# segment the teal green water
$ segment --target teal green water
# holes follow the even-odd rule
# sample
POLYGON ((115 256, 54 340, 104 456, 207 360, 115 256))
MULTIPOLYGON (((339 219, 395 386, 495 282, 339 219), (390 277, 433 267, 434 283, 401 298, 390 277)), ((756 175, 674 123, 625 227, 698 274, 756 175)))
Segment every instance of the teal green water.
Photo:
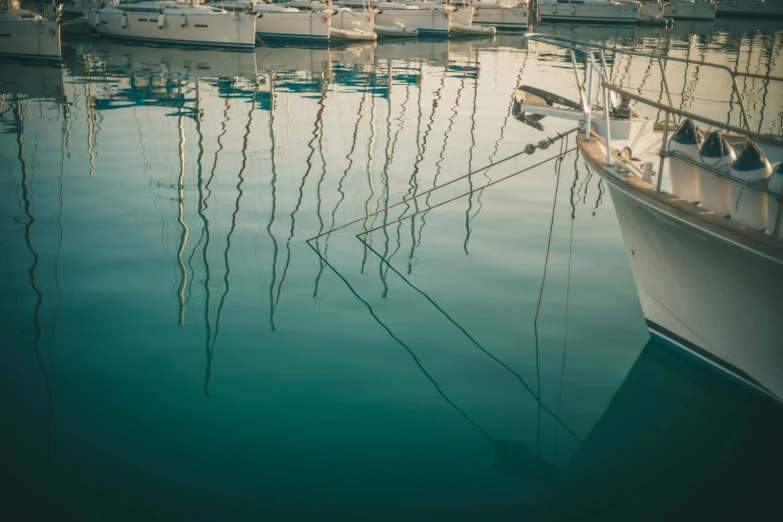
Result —
MULTIPOLYGON (((542 46, 527 48, 519 35, 498 35, 494 40, 391 42, 330 49, 258 48, 254 54, 175 50, 91 40, 66 44, 63 68, 0 63, 0 446, 0 488, 8 520, 766 520, 774 518, 783 460, 781 408, 649 340, 611 200, 576 151, 441 207, 425 209, 559 154, 559 146, 518 158, 384 212, 383 208, 517 152, 526 144, 569 129, 573 124, 545 119, 543 133, 510 118, 511 92, 522 82, 574 97, 574 80, 565 54, 542 46), (307 239, 357 219, 349 226, 308 244, 307 239)), ((678 24, 674 30, 541 25, 540 30, 722 63, 751 72, 781 76, 782 31, 775 23, 719 20, 716 24, 678 24)), ((668 70, 675 103, 737 124, 741 115, 727 83, 693 67, 668 70)), ((778 134, 783 130, 782 91, 761 79, 742 84, 753 128, 778 134)), ((655 97, 661 80, 652 63, 610 60, 614 79, 655 97)))

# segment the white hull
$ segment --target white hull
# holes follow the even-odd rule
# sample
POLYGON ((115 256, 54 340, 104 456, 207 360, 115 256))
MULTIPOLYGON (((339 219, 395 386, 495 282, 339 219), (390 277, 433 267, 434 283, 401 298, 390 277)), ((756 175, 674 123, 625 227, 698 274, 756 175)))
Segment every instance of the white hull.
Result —
POLYGON ((665 4, 665 17, 677 20, 715 20, 717 4, 706 2, 675 2, 665 4))
POLYGON ((455 10, 451 12, 450 17, 451 24, 452 23, 464 26, 470 26, 474 21, 474 8, 470 7, 460 7, 455 10))
POLYGON ((525 7, 520 7, 508 8, 499 6, 495 7, 489 7, 477 6, 473 19, 473 24, 493 26, 499 29, 513 29, 526 30, 528 18, 528 9, 525 7))
POLYGON ((639 17, 639 23, 648 23, 659 20, 663 21, 665 14, 665 7, 663 3, 652 2, 650 3, 646 3, 641 6, 639 17))
POLYGON ((718 4, 717 11, 717 16, 765 17, 764 18, 770 17, 774 18, 783 17, 783 1, 777 0, 725 0, 718 4))
POLYGON ((256 21, 256 33, 262 39, 268 38, 273 39, 286 39, 306 41, 315 41, 328 42, 331 24, 329 16, 318 12, 302 11, 298 12, 264 12, 256 21))
POLYGON ((496 28, 491 26, 469 25, 464 25, 453 23, 450 26, 450 32, 459 35, 470 35, 474 36, 476 35, 491 36, 496 34, 496 28))
POLYGON ((330 30, 330 38, 334 39, 338 39, 360 41, 369 41, 376 40, 378 35, 373 31, 369 31, 371 32, 355 29, 350 29, 346 30, 333 27, 330 30))
POLYGON ((779 313, 783 308, 783 261, 767 256, 740 243, 730 234, 714 234, 673 212, 671 208, 609 178, 610 191, 629 257, 642 308, 652 335, 687 350, 698 357, 779 398, 783 398, 783 332, 779 313))
POLYGON ((338 10, 335 14, 331 16, 331 28, 349 31, 354 30, 369 33, 374 33, 374 12, 370 11, 354 10, 338 10))
POLYGON ((386 9, 376 13, 375 21, 378 25, 387 26, 400 26, 408 28, 417 29, 420 35, 427 36, 436 36, 447 37, 449 32, 450 18, 449 13, 438 10, 414 9, 386 9))
POLYGON ((339 10, 331 16, 331 22, 330 37, 339 39, 368 41, 377 39, 374 29, 374 13, 370 11, 359 10, 355 11, 344 9, 346 10, 339 10))
POLYGON ((637 23, 639 16, 639 10, 636 4, 614 4, 607 2, 606 5, 600 4, 539 4, 539 10, 543 21, 609 23, 624 23, 633 24, 637 23))
POLYGON ((166 14, 164 26, 160 28, 158 23, 160 14, 154 13, 126 13, 126 27, 123 29, 123 13, 118 10, 91 11, 88 15, 89 26, 96 31, 107 36, 128 40, 185 45, 194 45, 227 48, 253 48, 255 44, 255 14, 242 14, 210 15, 189 13, 185 15, 175 14, 166 14))
POLYGON ((44 20, 35 20, 33 21, 16 21, 0 22, 0 56, 6 56, 30 59, 49 60, 59 60, 61 56, 60 45, 60 32, 57 23, 44 20))

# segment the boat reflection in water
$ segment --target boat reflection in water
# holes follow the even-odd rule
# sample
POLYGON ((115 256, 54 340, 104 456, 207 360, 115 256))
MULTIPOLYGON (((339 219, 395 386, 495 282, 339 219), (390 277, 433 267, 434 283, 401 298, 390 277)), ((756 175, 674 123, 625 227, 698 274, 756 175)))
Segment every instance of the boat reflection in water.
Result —
POLYGON ((783 418, 779 406, 746 390, 739 390, 732 382, 716 378, 711 370, 698 367, 651 339, 641 353, 605 411, 559 476, 543 520, 675 520, 687 513, 687 520, 724 520, 736 517, 747 520, 763 520, 777 511, 776 500, 780 482, 776 469, 783 458, 783 448, 779 442, 783 436, 783 418))
MULTIPOLYGON (((259 47, 252 53, 171 50, 96 40, 66 44, 64 68, 0 63, 0 354, 0 417, 9 420, 0 431, 0 445, 9 449, 0 477, 14 520, 254 520, 574 520, 763 519, 781 488, 781 408, 733 384, 649 341, 606 183, 587 168, 576 151, 481 192, 479 186, 558 154, 557 146, 533 156, 520 156, 456 184, 448 195, 427 190, 518 152, 521 144, 541 140, 541 131, 514 122, 509 92, 529 76, 555 83, 567 71, 566 54, 522 46, 521 35, 498 35, 494 41, 387 41, 328 49, 259 47), (307 239, 354 220, 356 224, 308 243, 307 239), (437 208, 429 208, 473 188, 469 195, 437 208)), ((759 43, 777 33, 741 33, 727 40, 717 33, 698 40, 669 34, 661 41, 675 53, 725 53, 725 61, 746 60, 751 72, 769 63, 759 43)), ((639 89, 650 88, 649 63, 609 57, 614 77, 640 78, 639 89)), ((671 91, 686 105, 705 103, 690 71, 671 91)), ((777 90, 756 97, 751 117, 775 102, 777 90)), ((569 128, 547 120, 537 122, 547 135, 569 128)), ((602 38, 625 42, 624 28, 610 28, 602 38)), ((653 45, 633 33, 628 45, 653 45)))

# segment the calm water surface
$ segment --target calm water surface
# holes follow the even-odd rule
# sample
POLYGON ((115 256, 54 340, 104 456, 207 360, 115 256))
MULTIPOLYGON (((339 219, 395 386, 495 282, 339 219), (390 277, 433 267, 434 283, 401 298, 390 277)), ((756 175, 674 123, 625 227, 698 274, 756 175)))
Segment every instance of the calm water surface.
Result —
MULTIPOLYGON (((175 50, 91 40, 65 45, 63 68, 0 63, 0 419, 0 484, 7 520, 770 520, 776 514, 783 460, 781 409, 649 340, 619 229, 605 186, 574 150, 485 190, 424 210, 573 148, 574 141, 510 160, 430 194, 423 192, 573 126, 571 122, 545 120, 543 133, 509 117, 511 92, 519 83, 542 86, 574 99, 574 79, 566 54, 543 46, 527 47, 520 35, 499 35, 493 40, 380 43, 331 49, 257 48, 254 54, 175 50), (352 224, 308 244, 307 239, 354 220, 352 224)), ((745 71, 782 76, 783 31, 774 24, 718 20, 715 25, 678 23, 674 30, 548 25, 541 31, 717 62, 745 71)), ((727 81, 694 66, 667 68, 675 104, 739 125, 740 112, 727 81)), ((742 83, 754 130, 783 133, 783 91, 761 79, 742 83)), ((661 79, 655 62, 620 57, 610 60, 614 80, 656 98, 661 79)))

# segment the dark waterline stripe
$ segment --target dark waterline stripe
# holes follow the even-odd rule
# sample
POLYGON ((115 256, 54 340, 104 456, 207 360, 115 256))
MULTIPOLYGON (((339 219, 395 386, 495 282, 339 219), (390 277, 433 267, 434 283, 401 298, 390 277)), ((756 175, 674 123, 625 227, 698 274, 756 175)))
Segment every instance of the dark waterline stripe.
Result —
POLYGON ((679 344, 724 370, 736 375, 768 393, 775 396, 770 390, 748 374, 745 371, 722 359, 703 348, 656 323, 646 318, 646 322, 649 328, 663 337, 679 344))

